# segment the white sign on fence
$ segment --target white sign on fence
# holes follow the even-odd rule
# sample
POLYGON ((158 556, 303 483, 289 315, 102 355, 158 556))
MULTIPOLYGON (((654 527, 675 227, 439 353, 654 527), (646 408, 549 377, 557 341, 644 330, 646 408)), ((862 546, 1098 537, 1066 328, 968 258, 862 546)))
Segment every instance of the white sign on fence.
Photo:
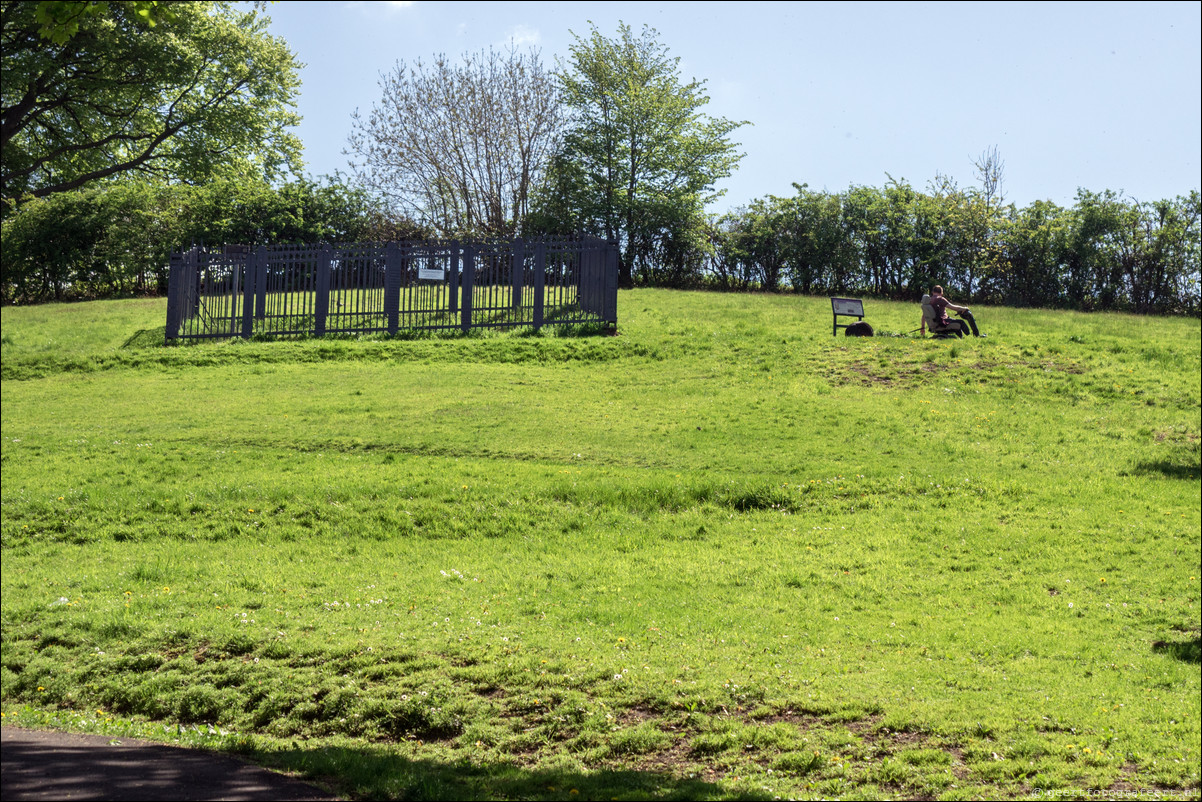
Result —
POLYGON ((419 268, 418 277, 421 280, 430 280, 441 281, 445 279, 445 270, 440 268, 419 268))

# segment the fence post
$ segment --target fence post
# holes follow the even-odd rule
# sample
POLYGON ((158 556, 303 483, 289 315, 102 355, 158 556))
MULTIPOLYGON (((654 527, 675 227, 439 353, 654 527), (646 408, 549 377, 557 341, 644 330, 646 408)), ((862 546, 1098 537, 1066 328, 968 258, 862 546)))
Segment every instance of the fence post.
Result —
POLYGON ((449 312, 453 315, 458 313, 458 295, 461 284, 460 282, 459 263, 459 245, 458 241, 452 241, 449 245, 450 250, 449 261, 449 287, 448 291, 449 301, 449 312))
POLYGON ((264 320, 266 315, 267 281, 268 277, 268 255, 265 246, 260 245, 254 253, 256 297, 255 302, 255 319, 264 320))
POLYGON ((398 248, 395 242, 390 242, 386 245, 385 254, 385 279, 384 310, 387 316, 387 330, 390 335, 396 335, 399 328, 399 313, 400 291, 402 264, 398 248))
POLYGON ((325 335, 329 308, 331 259, 331 250, 329 245, 324 245, 319 253, 316 263, 317 273, 316 280, 314 333, 317 338, 325 335))
POLYGON ((605 322, 616 327, 617 321, 617 299, 619 280, 619 258, 618 245, 616 241, 608 241, 604 250, 604 293, 602 317, 605 322))
POLYGON ((533 325, 536 332, 540 329, 543 324, 545 301, 546 240, 540 240, 535 247, 534 282, 534 298, 533 325))
POLYGON ((601 268, 603 254, 598 248, 596 243, 586 239, 581 241, 578 261, 579 269, 577 283, 577 294, 582 311, 600 317, 600 300, 602 296, 601 288, 597 283, 603 279, 601 268))
POLYGON ((187 287, 191 294, 186 305, 188 309, 187 318, 199 315, 201 306, 202 292, 204 288, 203 283, 204 274, 201 266, 200 247, 194 245, 185 256, 186 263, 188 267, 187 273, 191 275, 187 287))
POLYGON ((165 333, 165 344, 177 338, 181 321, 181 295, 184 279, 184 257, 183 253, 173 251, 170 257, 170 269, 168 281, 168 298, 167 319, 165 333))
POLYGON ((579 241, 576 248, 577 256, 576 262, 577 268, 575 279, 575 285, 578 303, 583 311, 590 312, 595 312, 590 306, 588 273, 591 263, 586 254, 586 240, 582 237, 579 241))
POLYGON ((464 246, 463 253, 463 265, 461 285, 462 290, 461 313, 461 327, 465 334, 471 329, 471 321, 473 301, 475 262, 475 247, 469 244, 464 246))
POLYGON ((514 240, 512 244, 511 265, 511 305, 515 315, 519 314, 523 304, 524 286, 524 272, 525 244, 524 240, 519 238, 514 240))
POLYGON ((242 317, 241 336, 245 339, 249 339, 253 333, 254 308, 256 299, 255 276, 256 272, 252 264, 254 258, 249 254, 243 254, 240 266, 242 285, 242 317))

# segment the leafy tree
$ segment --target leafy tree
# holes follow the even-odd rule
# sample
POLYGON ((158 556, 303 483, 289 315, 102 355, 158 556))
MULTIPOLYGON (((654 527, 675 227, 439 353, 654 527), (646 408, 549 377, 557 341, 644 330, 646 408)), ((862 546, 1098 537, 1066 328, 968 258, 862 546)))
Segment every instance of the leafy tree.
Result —
POLYGON ((710 232, 710 244, 713 255, 709 261, 708 270, 709 277, 716 287, 725 290, 748 290, 754 281, 756 268, 746 246, 751 225, 750 212, 745 206, 722 215, 712 224, 710 232))
POLYGON ((587 39, 576 35, 569 62, 559 72, 560 87, 571 116, 562 151, 546 195, 556 206, 552 215, 560 217, 560 228, 580 229, 622 243, 621 282, 629 287, 637 267, 644 276, 654 275, 657 243, 668 228, 681 225, 698 232, 704 230, 704 205, 721 194, 713 190, 715 183, 732 173, 742 156, 727 136, 743 124, 706 116, 701 109, 708 103, 703 81, 680 82, 678 62, 657 39, 657 31, 646 26, 637 37, 628 25, 620 24, 616 38, 606 38, 594 26, 587 39))
POLYGON ((1195 190, 1184 196, 1141 205, 1141 224, 1147 245, 1141 275, 1130 275, 1135 306, 1138 311, 1170 312, 1197 315, 1199 311, 1202 267, 1202 196, 1195 190))
POLYGON ((852 264, 853 254, 846 237, 841 198, 837 195, 810 191, 806 185, 795 185, 797 195, 787 200, 786 210, 792 219, 790 227, 792 234, 787 256, 787 267, 790 283, 794 290, 809 295, 819 288, 842 286, 848 276, 855 272, 852 264))
POLYGON ((467 55, 459 66, 440 55, 429 68, 419 61, 411 66, 399 61, 394 70, 381 78, 382 98, 365 119, 356 112, 349 141, 352 166, 359 180, 411 216, 445 234, 512 235, 529 212, 530 196, 558 145, 563 120, 557 90, 534 49, 524 53, 514 49, 467 55))
POLYGON ((134 172, 194 182, 234 173, 273 179, 299 163, 300 142, 285 129, 299 121, 292 109, 298 85, 298 63, 284 42, 266 33, 267 21, 253 12, 238 11, 232 3, 195 2, 172 4, 168 13, 143 14, 158 7, 136 2, 49 4, 2 0, 1 5, 4 78, 0 101, 0 192, 7 210, 26 197, 44 197, 134 172), (67 13, 77 6, 80 14, 65 21, 53 15, 46 23, 46 5, 67 13))
POLYGON ((642 283, 681 288, 697 286, 701 283, 705 265, 711 254, 711 229, 707 218, 686 208, 666 206, 660 210, 661 216, 651 239, 649 257, 640 264, 639 279, 642 283))
POLYGON ((1069 293, 1073 304, 1088 309, 1128 309, 1139 312, 1196 312, 1198 305, 1200 195, 1195 191, 1174 201, 1164 200, 1154 203, 1139 203, 1127 200, 1113 191, 1097 193, 1079 189, 1073 213, 1074 222, 1068 244, 1066 259, 1069 272, 1069 293))
POLYGON ((923 196, 904 181, 891 180, 884 188, 854 187, 845 195, 843 219, 853 257, 862 267, 846 276, 841 284, 833 289, 842 292, 866 291, 881 297, 902 298, 912 294, 912 288, 929 282, 929 274, 922 261, 918 208, 923 196))
POLYGON ((905 280, 912 283, 936 283, 954 286, 963 294, 972 294, 978 286, 980 269, 990 248, 993 227, 983 195, 970 188, 962 188, 953 180, 945 176, 938 176, 926 193, 915 195, 913 207, 915 230, 915 269, 905 280))
POLYGON ((755 267, 757 280, 761 289, 772 292, 779 290, 788 257, 796 244, 795 218, 787 201, 771 196, 765 199, 754 200, 747 209, 744 226, 740 236, 741 248, 747 261, 755 267))
POLYGON ((275 188, 261 181, 224 179, 194 186, 149 180, 109 182, 82 189, 30 200, 4 219, 0 260, 0 299, 5 303, 26 303, 52 299, 104 297, 165 292, 170 251, 193 242, 249 244, 337 242, 423 238, 428 234, 407 221, 382 217, 366 191, 333 182, 294 181, 275 188))
POLYGON ((1022 209, 1004 205, 989 187, 964 189, 940 176, 925 193, 916 191, 905 182, 892 180, 884 188, 856 187, 837 195, 813 192, 796 183, 797 195, 787 198, 768 196, 722 217, 708 230, 713 255, 705 265, 712 284, 727 289, 785 289, 810 294, 866 293, 879 297, 914 300, 933 283, 951 286, 959 299, 1014 305, 1197 315, 1202 297, 1202 198, 1197 191, 1175 199, 1144 203, 1126 200, 1117 193, 1079 190, 1076 207, 1068 210, 1042 200, 1022 209))
MULTIPOLYGON (((77 33, 83 23, 109 13, 111 3, 106 0, 39 0, 33 2, 35 17, 39 25, 38 35, 61 46, 77 33)), ((169 19, 171 15, 170 4, 156 0, 127 0, 123 4, 148 26, 153 27, 161 19, 169 19)))
POLYGON ((983 293, 988 300, 1012 306, 1060 306, 1064 304, 1062 293, 1063 267, 1072 220, 1067 210, 1049 201, 1037 201, 1020 210, 1013 210, 1010 215, 999 227, 1000 257, 992 266, 983 283, 983 293))

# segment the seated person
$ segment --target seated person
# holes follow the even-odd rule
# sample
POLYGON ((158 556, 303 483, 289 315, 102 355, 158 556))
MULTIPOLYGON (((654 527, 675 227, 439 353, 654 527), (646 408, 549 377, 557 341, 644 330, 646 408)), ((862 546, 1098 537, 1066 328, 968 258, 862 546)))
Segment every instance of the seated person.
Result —
POLYGON ((931 295, 924 294, 921 300, 922 316, 919 329, 924 337, 929 331, 932 336, 939 338, 954 336, 962 337, 959 321, 949 321, 949 326, 943 326, 940 322, 934 308, 930 303, 931 295))
POLYGON ((954 333, 958 337, 962 337, 971 330, 973 336, 981 336, 970 309, 953 304, 943 296, 943 287, 936 285, 928 296, 923 295, 923 317, 921 329, 924 335, 928 326, 933 334, 954 333), (949 309, 957 313, 961 320, 949 320, 947 313, 949 309))

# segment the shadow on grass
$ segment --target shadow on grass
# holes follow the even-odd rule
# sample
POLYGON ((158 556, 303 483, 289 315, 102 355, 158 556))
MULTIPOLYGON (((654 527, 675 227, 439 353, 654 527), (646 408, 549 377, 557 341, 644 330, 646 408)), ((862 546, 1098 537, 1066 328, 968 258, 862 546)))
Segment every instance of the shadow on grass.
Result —
POLYGON ((331 795, 291 778, 273 776, 232 757, 203 751, 105 736, 32 731, 5 727, 3 741, 3 799, 112 799, 135 800, 189 799, 294 800, 331 800, 331 795))
POLYGON ((122 344, 121 348, 125 349, 130 348, 156 348, 163 347, 165 343, 165 326, 151 329, 140 329, 133 334, 122 344))
POLYGON ((1195 636, 1192 640, 1158 641, 1154 642, 1152 648, 1154 652, 1172 657, 1183 662, 1198 664, 1202 663, 1202 637, 1198 637, 1195 629, 1195 636))
MULTIPOLYGON (((308 334, 294 334, 274 335, 269 332, 257 332, 249 340, 255 342, 342 341, 369 341, 388 342, 481 339, 487 336, 490 330, 485 327, 475 327, 466 332, 455 326, 444 328, 429 329, 417 328, 400 330, 395 334, 375 332, 363 333, 333 333, 318 337, 308 334)), ((510 332, 515 338, 586 338, 618 336, 616 324, 561 324, 550 322, 537 331, 530 326, 514 327, 510 332)), ((165 327, 137 330, 122 343, 121 349, 160 348, 217 342, 242 341, 242 337, 236 335, 195 338, 182 338, 166 342, 165 327)))
POLYGON ((593 772, 547 769, 530 769, 507 762, 473 763, 462 761, 447 763, 370 749, 371 748, 328 747, 256 750, 246 755, 259 764, 334 784, 338 793, 358 798, 421 800, 549 799, 645 799, 650 800, 771 799, 771 793, 733 792, 696 778, 678 778, 662 772, 631 769, 604 769, 593 772))
POLYGON ((1136 464, 1132 470, 1133 474, 1159 474, 1170 478, 1197 481, 1202 478, 1202 466, 1197 460, 1191 463, 1184 461, 1159 460, 1150 462, 1143 462, 1136 464))

